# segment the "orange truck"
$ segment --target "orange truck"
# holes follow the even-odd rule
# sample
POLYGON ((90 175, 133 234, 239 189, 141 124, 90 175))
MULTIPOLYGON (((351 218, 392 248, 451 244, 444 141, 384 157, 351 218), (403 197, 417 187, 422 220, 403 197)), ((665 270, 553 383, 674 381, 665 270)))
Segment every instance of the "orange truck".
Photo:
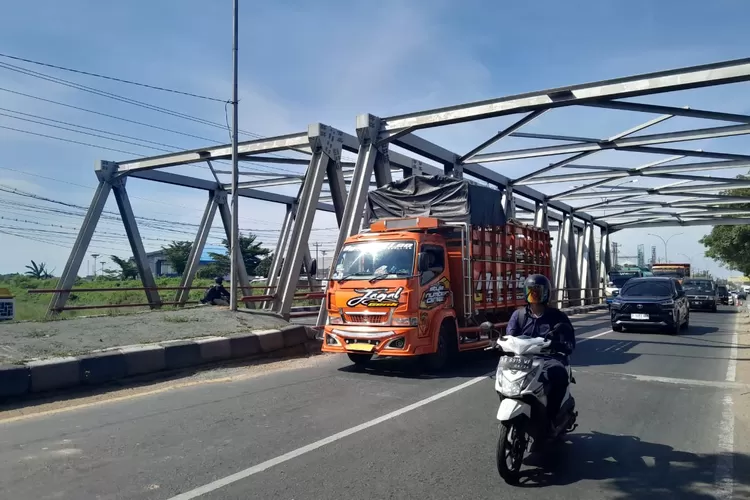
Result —
POLYGON ((373 356, 422 357, 433 370, 443 368, 458 352, 482 349, 490 345, 492 334, 483 333, 478 325, 487 320, 502 328, 514 310, 525 305, 523 281, 530 273, 551 276, 550 236, 548 231, 507 220, 501 206, 501 193, 496 190, 457 179, 439 176, 412 176, 369 192, 367 211, 369 228, 346 240, 333 268, 325 299, 328 317, 324 330, 322 351, 333 353, 346 353, 354 364, 367 364, 373 356))
POLYGON ((687 278, 691 277, 691 265, 688 263, 654 263, 651 270, 654 276, 666 276, 676 278, 681 283, 687 278))

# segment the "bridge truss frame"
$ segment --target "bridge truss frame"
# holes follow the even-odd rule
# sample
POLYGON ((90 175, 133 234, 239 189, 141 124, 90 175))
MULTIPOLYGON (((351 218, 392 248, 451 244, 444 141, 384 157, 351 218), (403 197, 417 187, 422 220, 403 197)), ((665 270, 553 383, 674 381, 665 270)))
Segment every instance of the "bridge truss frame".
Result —
MULTIPOLYGON (((321 123, 310 125, 307 132, 241 142, 239 146, 240 161, 307 164, 304 176, 269 175, 266 179, 241 183, 239 196, 284 204, 286 211, 267 284, 267 293, 275 298, 265 305, 288 319, 303 266, 310 280, 311 258, 307 244, 316 210, 334 212, 340 229, 333 257, 334 263, 346 238, 360 231, 367 193, 372 185, 381 186, 392 181, 394 172, 448 175, 497 187, 508 217, 549 229, 551 224, 558 229, 553 280, 558 302, 563 300, 563 290, 569 290, 568 300, 597 299, 600 282, 611 268, 610 235, 617 231, 630 228, 750 223, 750 210, 730 206, 750 202, 750 197, 721 194, 727 190, 750 187, 750 180, 702 176, 688 173, 750 167, 750 155, 660 146, 667 144, 750 134, 750 119, 748 115, 635 102, 625 99, 750 81, 750 59, 741 59, 522 94, 384 118, 369 114, 357 116, 356 137, 321 123), (604 139, 518 132, 521 128, 553 109, 573 106, 646 113, 656 117, 618 134, 604 139), (456 153, 414 134, 419 130, 514 115, 517 120, 463 155, 456 153), (578 164, 579 160, 607 150, 663 155, 662 159, 634 167, 578 164), (483 165, 521 159, 565 155, 562 159, 514 180, 483 165), (676 116, 728 122, 732 125, 646 135, 640 132, 676 116), (494 152, 484 152, 507 136, 566 143, 540 147, 494 152), (664 178, 673 182, 653 189, 612 186, 610 182, 640 177, 664 178), (533 185, 569 182, 587 183, 550 196, 535 189, 533 185), (266 191, 261 188, 301 182, 296 198, 266 191), (309 158, 278 158, 264 155, 283 151, 307 154, 309 158), (342 162, 342 151, 357 153, 355 163, 342 162), (391 144, 425 159, 416 159, 391 150, 391 144), (598 202, 575 206, 568 201, 601 198, 598 202), (671 201, 642 200, 648 196, 677 197, 671 201), (599 263, 595 247, 595 231, 600 233, 599 263), (556 169, 567 169, 567 173, 544 175, 556 169), (613 193, 605 198, 600 189, 607 187, 613 193), (609 215, 600 211, 618 209, 609 215)), ((189 288, 217 208, 227 231, 230 213, 226 200, 231 187, 220 179, 211 162, 231 158, 231 146, 224 145, 120 162, 101 161, 95 170, 99 184, 57 288, 71 289, 110 191, 114 194, 150 305, 157 308, 161 303, 124 185, 132 177, 204 190, 210 194, 181 285, 189 288), (210 166, 214 181, 165 172, 159 169, 204 162, 210 166)), ((49 308, 51 314, 62 310, 70 292, 55 293, 49 308)), ((240 284, 247 295, 248 279, 244 266, 240 266, 240 284)), ((179 291, 175 302, 187 301, 187 290, 179 291)), ((326 320, 325 306, 321 306, 318 325, 326 320)))

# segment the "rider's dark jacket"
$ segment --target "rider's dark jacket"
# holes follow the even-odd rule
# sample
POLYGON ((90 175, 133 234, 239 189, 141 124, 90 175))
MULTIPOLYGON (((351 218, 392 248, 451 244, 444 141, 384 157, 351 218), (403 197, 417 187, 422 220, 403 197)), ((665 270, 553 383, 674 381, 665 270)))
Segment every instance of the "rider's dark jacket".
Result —
POLYGON ((568 316, 558 309, 550 307, 546 307, 544 313, 538 318, 533 315, 528 305, 525 309, 519 309, 513 312, 506 329, 506 335, 517 336, 544 337, 554 328, 556 328, 556 336, 553 340, 554 344, 554 350, 566 354, 571 354, 575 348, 576 344, 574 329, 568 316))

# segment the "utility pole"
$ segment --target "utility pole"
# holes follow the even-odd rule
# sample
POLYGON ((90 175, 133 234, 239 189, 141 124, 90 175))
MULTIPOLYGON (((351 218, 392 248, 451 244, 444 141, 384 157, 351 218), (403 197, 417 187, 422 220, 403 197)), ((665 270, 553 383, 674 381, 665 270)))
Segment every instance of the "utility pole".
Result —
POLYGON ((322 245, 318 242, 315 242, 314 244, 315 248, 315 258, 317 262, 319 259, 319 247, 322 245))
POLYGON ((230 270, 231 274, 230 281, 230 311, 237 311, 238 287, 239 236, 238 217, 238 102, 238 8, 239 0, 233 0, 233 47, 232 51, 233 59, 233 95, 232 99, 233 109, 232 142, 232 188, 231 215, 230 270))
MULTIPOLYGON (((319 265, 319 269, 323 269, 325 272, 325 255, 326 257, 327 250, 323 250, 321 251, 322 255, 322 261, 320 267, 319 265)), ((326 275, 328 275, 328 273, 323 274, 326 275)))
POLYGON ((616 242, 612 242, 612 247, 613 267, 617 268, 619 264, 618 259, 619 249, 620 245, 616 242))

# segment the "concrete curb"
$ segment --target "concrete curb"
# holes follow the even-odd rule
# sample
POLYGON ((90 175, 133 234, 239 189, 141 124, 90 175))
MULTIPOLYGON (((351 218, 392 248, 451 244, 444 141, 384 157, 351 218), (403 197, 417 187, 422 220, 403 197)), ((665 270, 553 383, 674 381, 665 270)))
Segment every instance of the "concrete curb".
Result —
POLYGON ((301 325, 291 325, 281 329, 258 331, 231 337, 206 337, 193 340, 164 341, 154 344, 125 346, 79 356, 32 361, 22 365, 0 365, 0 403, 9 398, 18 397, 30 393, 37 393, 69 388, 84 385, 95 385, 166 370, 173 370, 233 359, 268 357, 279 358, 320 353, 321 342, 314 339, 315 330, 301 325))

